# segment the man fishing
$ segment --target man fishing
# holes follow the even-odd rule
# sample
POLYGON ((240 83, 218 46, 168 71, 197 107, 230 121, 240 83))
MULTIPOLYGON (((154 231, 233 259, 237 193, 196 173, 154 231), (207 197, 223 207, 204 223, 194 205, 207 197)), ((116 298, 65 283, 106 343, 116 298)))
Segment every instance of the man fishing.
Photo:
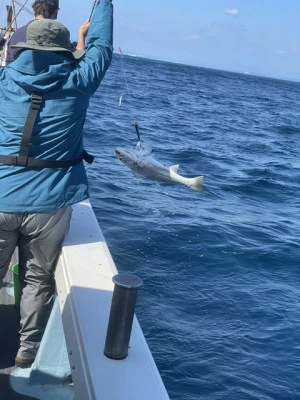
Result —
POLYGON ((26 42, 17 43, 16 48, 22 50, 16 60, 0 70, 0 176, 1 183, 0 200, 0 281, 4 278, 14 250, 18 245, 19 257, 19 272, 22 289, 20 308, 20 346, 15 359, 16 366, 29 367, 35 359, 52 307, 55 288, 54 273, 64 238, 68 231, 72 212, 71 206, 89 197, 87 178, 83 160, 92 161, 92 157, 85 152, 83 146, 83 129, 90 98, 99 86, 111 62, 113 50, 113 6, 110 0, 95 1, 95 6, 86 40, 85 50, 78 50, 71 45, 69 30, 59 22, 49 19, 36 20, 30 23, 27 29, 26 42))
MULTIPOLYGON (((42 19, 46 18, 55 20, 57 18, 59 7, 59 0, 36 0, 32 5, 34 15, 34 19, 42 19)), ((31 21, 17 29, 11 37, 7 44, 6 64, 8 64, 16 59, 18 53, 20 49, 12 47, 17 43, 26 40, 26 33, 28 25, 33 21, 31 21)))
MULTIPOLYGON (((36 0, 32 5, 35 20, 44 19, 51 19, 56 20, 58 15, 59 7, 59 0, 36 0)), ((20 50, 19 48, 16 48, 13 46, 19 42, 24 42, 26 39, 26 34, 28 26, 32 21, 31 21, 17 29, 11 37, 7 44, 6 65, 15 60, 20 50)), ((78 35, 78 39, 76 47, 79 50, 83 50, 85 42, 85 37, 88 29, 89 23, 85 23, 80 27, 78 35)))

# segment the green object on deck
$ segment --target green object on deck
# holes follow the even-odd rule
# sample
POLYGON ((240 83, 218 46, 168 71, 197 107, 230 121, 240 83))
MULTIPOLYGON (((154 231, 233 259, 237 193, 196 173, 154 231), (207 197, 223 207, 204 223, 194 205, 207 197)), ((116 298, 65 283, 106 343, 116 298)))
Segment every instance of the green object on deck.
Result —
POLYGON ((21 298, 21 286, 19 278, 19 266, 17 263, 12 266, 13 278, 14 296, 14 302, 15 306, 19 307, 20 302, 21 298))

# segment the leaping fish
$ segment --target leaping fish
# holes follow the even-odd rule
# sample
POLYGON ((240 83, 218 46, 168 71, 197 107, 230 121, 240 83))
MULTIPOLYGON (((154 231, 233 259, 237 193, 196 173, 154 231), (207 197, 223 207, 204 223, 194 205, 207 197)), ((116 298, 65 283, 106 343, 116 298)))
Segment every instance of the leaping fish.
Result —
POLYGON ((179 165, 174 165, 169 167, 159 162, 152 157, 152 147, 149 143, 143 147, 139 141, 135 148, 117 148, 114 153, 117 158, 125 165, 130 168, 135 175, 139 177, 145 177, 153 180, 170 183, 178 183, 183 184, 192 189, 201 193, 203 189, 203 176, 199 176, 191 178, 181 176, 177 172, 179 165))

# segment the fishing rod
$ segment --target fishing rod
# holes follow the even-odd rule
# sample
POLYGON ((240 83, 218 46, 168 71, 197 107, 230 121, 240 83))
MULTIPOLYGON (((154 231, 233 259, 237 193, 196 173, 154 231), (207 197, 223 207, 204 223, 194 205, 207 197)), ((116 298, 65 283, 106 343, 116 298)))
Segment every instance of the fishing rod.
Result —
POLYGON ((88 20, 89 21, 91 21, 92 16, 94 12, 96 5, 96 4, 98 0, 95 0, 91 11, 90 16, 88 20))
POLYGON ((27 0, 24 4, 23 6, 21 2, 17 0, 13 0, 14 3, 18 4, 21 8, 22 9, 23 9, 29 13, 31 15, 33 15, 32 9, 31 11, 29 8, 25 7, 25 6, 27 2, 27 0))
MULTIPOLYGON (((123 62, 123 53, 120 47, 119 46, 119 51, 121 63, 121 67, 123 74, 124 79, 126 87, 126 92, 124 93, 127 93, 129 97, 131 97, 131 93, 130 92, 126 74, 123 62)), ((134 116, 134 123, 135 129, 138 139, 139 143, 141 141, 139 131, 138 121, 137 121, 134 116)), ((122 94, 119 99, 119 106, 121 106, 123 97, 123 94, 122 94)))
MULTIPOLYGON (((11 31, 12 24, 15 23, 16 20, 22 10, 28 11, 27 12, 31 15, 33 15, 33 12, 26 7, 25 7, 29 0, 26 0, 23 5, 18 1, 15 0, 11 2, 13 3, 17 3, 20 7, 20 8, 17 14, 13 13, 15 14, 13 19, 8 23, 6 29, 4 33, 4 36, 10 29, 11 31)), ((14 13, 14 4, 13 7, 12 5, 14 13)))

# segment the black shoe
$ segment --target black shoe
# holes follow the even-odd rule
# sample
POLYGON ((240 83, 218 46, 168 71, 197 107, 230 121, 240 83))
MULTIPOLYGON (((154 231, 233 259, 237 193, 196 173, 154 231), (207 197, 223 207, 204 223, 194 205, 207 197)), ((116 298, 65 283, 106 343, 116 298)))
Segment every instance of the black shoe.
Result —
POLYGON ((22 368, 26 368, 30 367, 33 363, 35 359, 30 359, 24 358, 17 356, 15 358, 15 366, 22 368))

